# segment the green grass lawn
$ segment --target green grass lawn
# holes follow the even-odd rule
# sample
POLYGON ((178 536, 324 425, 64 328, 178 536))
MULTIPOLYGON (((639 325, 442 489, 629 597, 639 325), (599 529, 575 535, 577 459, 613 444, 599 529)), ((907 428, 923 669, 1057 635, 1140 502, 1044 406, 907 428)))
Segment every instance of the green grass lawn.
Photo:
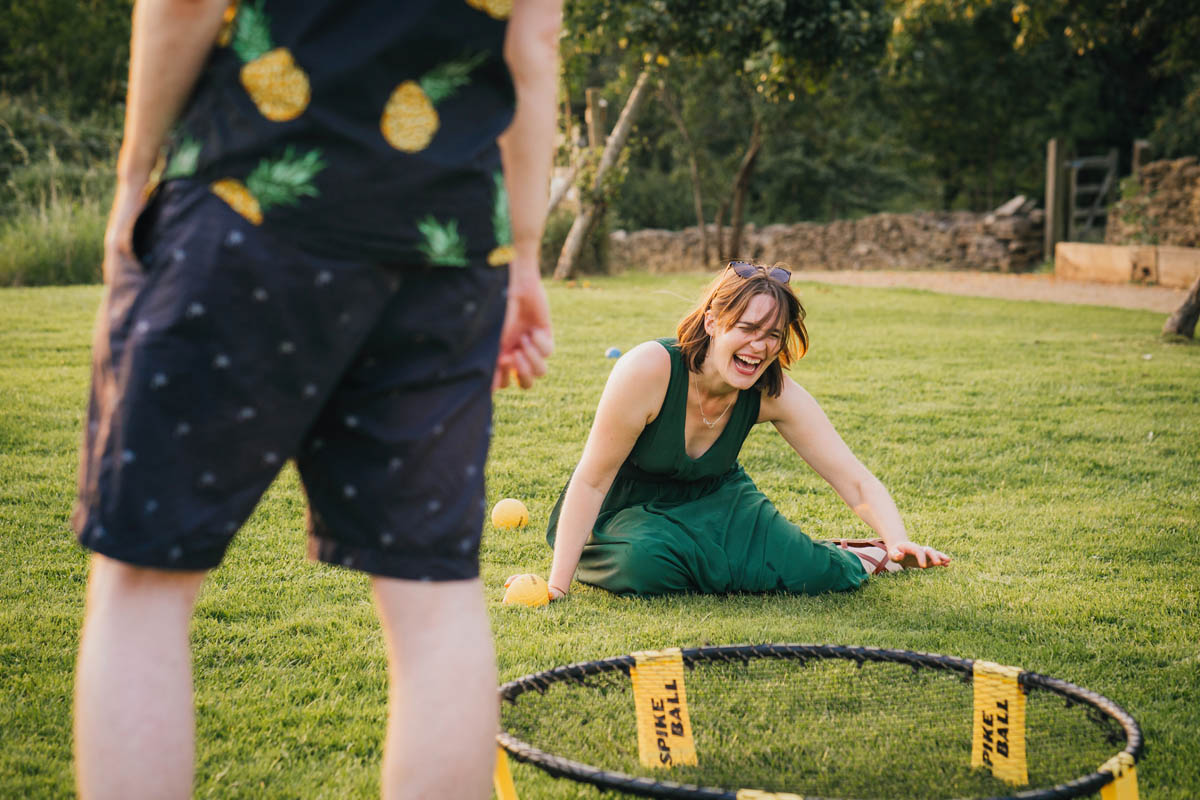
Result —
MULTIPOLYGON (((770 595, 622 599, 579 585, 567 601, 541 610, 501 607, 502 580, 516 571, 547 572, 551 557, 542 537, 547 516, 581 449, 610 361, 602 353, 668 334, 705 282, 703 275, 593 279, 591 289, 551 288, 558 348, 549 377, 530 392, 499 395, 489 479, 489 498, 520 497, 530 509, 531 525, 518 533, 485 529, 482 559, 503 680, 565 663, 653 648, 747 642, 816 642, 902 648, 997 661, 1069 680, 1108 695, 1142 723, 1149 749, 1138 769, 1142 797, 1186 799, 1200 792, 1195 722, 1200 678, 1200 346, 1159 341, 1160 314, 800 283, 814 346, 791 374, 815 395, 850 446, 893 492, 913 538, 954 555, 950 569, 878 579, 852 594, 811 598, 770 595)), ((386 700, 385 654, 363 576, 305 561, 302 494, 289 467, 269 493, 202 594, 193 630, 199 747, 196 797, 374 797, 386 700)), ((90 330, 99 288, 0 289, 0 792, 3 797, 57 798, 72 795, 70 697, 87 562, 67 527, 87 385, 90 330)), ((741 462, 781 510, 817 537, 866 535, 867 529, 768 426, 751 433, 741 462)), ((518 763, 513 770, 521 798, 598 797, 518 763)), ((906 698, 886 695, 879 701, 892 709, 906 698)))

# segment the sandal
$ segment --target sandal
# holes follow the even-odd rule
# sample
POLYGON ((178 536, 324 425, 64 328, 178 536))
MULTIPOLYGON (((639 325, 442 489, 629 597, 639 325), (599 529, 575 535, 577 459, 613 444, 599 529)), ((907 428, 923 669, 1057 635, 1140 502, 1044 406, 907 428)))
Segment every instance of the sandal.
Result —
POLYGON ((898 563, 890 558, 885 542, 881 537, 873 539, 834 539, 830 541, 842 550, 854 550, 854 554, 864 562, 864 566, 871 565, 867 569, 869 575, 877 575, 885 573, 920 567, 920 563, 916 554, 906 553, 898 563), (866 552, 873 549, 881 551, 877 553, 866 552))

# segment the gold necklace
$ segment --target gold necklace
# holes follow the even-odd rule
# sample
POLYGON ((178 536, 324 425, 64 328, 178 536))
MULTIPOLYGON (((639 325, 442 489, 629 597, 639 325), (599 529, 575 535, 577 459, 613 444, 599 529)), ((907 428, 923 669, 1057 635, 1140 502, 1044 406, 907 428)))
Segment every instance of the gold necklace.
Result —
POLYGON ((698 409, 703 422, 709 429, 713 429, 721 420, 729 410, 733 404, 736 397, 736 392, 718 417, 714 420, 710 421, 703 412, 703 408, 699 390, 697 385, 696 392, 698 409))

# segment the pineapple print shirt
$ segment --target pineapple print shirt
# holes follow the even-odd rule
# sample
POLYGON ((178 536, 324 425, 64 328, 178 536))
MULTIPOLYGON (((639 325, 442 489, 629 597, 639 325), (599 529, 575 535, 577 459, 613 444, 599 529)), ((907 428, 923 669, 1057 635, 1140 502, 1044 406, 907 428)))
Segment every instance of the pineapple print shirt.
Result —
POLYGON ((510 0, 233 0, 207 64, 170 143, 163 182, 187 181, 213 192, 255 226, 319 255, 424 265, 453 266, 500 265, 511 259, 511 233, 496 138, 510 123, 516 98, 502 52, 510 0))

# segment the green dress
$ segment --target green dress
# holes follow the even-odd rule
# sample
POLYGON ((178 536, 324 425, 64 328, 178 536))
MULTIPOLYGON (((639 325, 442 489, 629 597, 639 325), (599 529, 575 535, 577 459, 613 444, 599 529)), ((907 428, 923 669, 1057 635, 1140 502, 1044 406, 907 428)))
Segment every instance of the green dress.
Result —
MULTIPOLYGON (((684 430, 689 380, 681 353, 673 339, 659 339, 671 356, 671 378, 659 415, 643 431, 614 479, 580 559, 576 576, 582 581, 623 595, 649 595, 685 592, 719 593, 780 591, 810 594, 855 589, 868 579, 858 557, 828 542, 812 541, 799 527, 786 519, 761 492, 736 460, 745 438, 758 419, 761 395, 755 390, 741 391, 719 438, 698 458, 692 459, 685 451, 684 430)), ((550 517, 547 540, 553 547, 560 510, 566 493, 565 487, 550 517)))

